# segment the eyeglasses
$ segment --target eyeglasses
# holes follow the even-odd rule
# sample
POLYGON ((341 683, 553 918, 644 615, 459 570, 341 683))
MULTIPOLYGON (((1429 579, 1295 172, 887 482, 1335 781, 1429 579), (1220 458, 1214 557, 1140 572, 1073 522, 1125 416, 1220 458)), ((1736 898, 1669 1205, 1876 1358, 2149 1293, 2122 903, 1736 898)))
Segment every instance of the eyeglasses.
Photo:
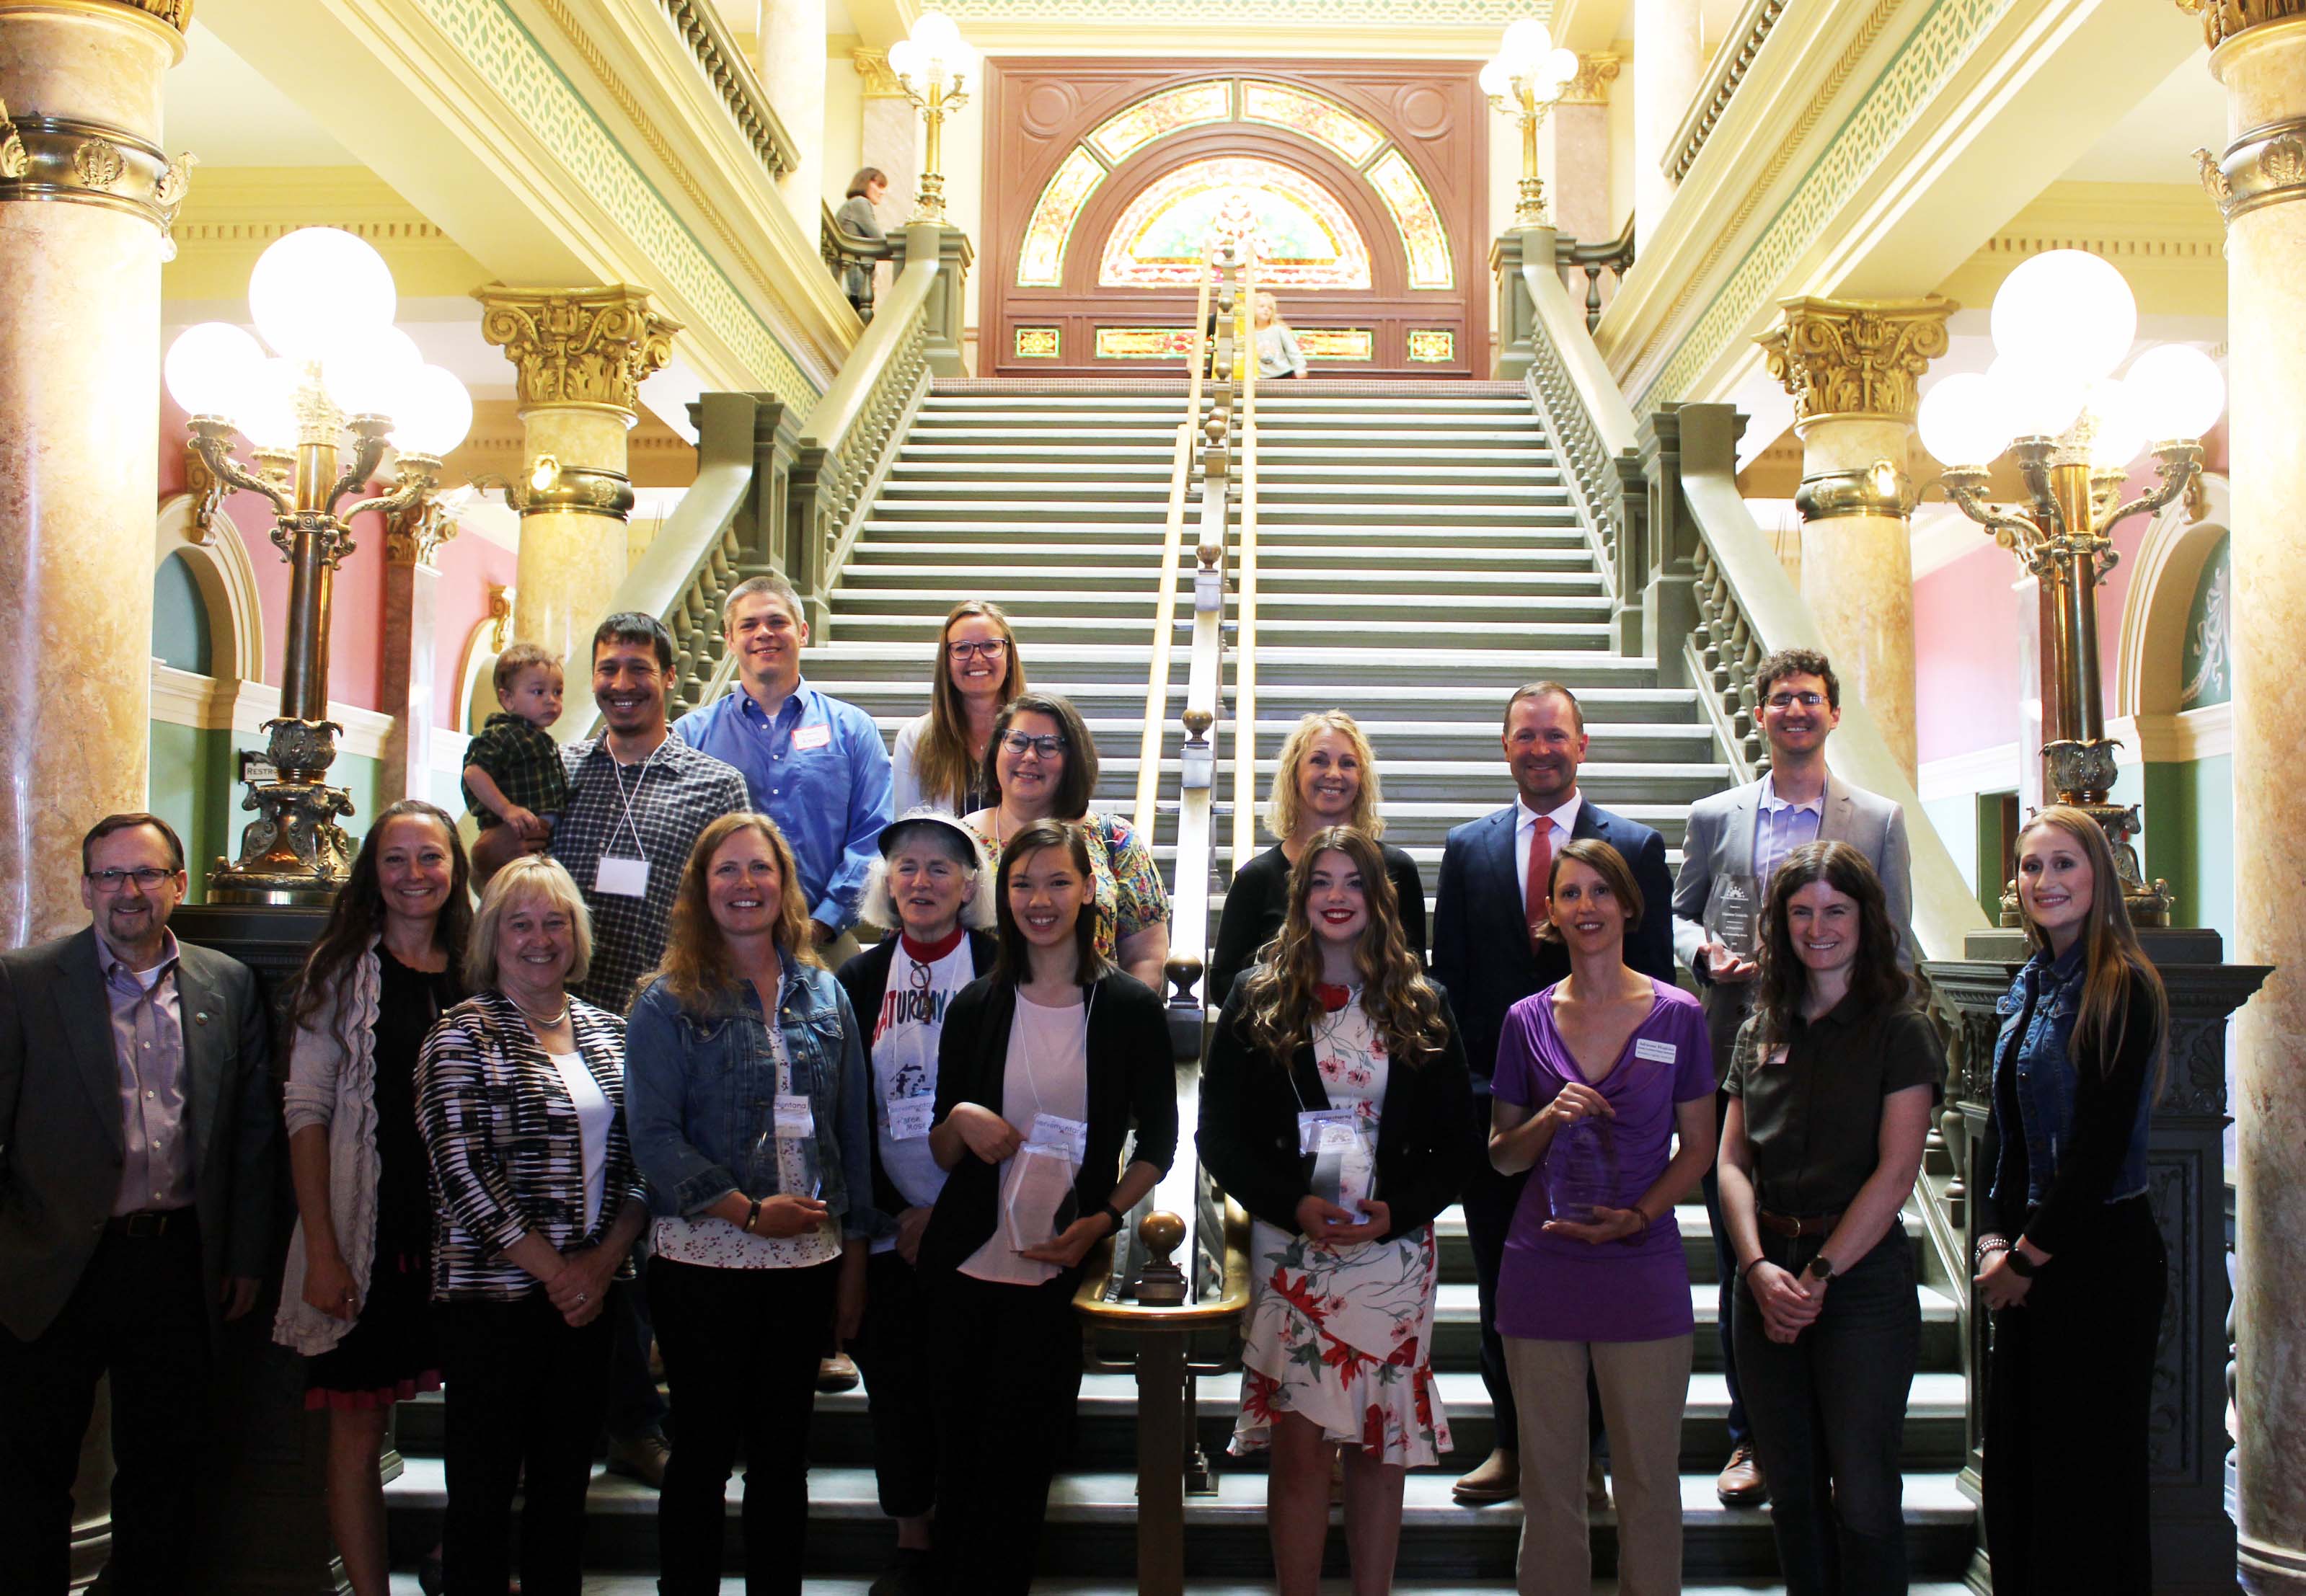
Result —
POLYGON ((983 657, 989 661, 1000 658, 1005 653, 1008 644, 1004 638, 995 638, 980 641, 965 641, 950 644, 947 648, 948 657, 955 663, 964 662, 973 657, 983 657))
POLYGON ((119 891, 125 882, 132 880, 140 889, 149 892, 173 877, 175 872, 155 866, 143 866, 132 869, 111 868, 84 872, 85 878, 107 892, 119 891))
POLYGON ((1044 758, 1055 757, 1065 747, 1065 738, 1055 735, 1031 736, 1021 732, 1010 732, 1003 740, 1003 747, 1012 754, 1021 755, 1030 750, 1044 758))
POLYGON ((1815 691, 1805 691, 1800 693, 1782 692, 1773 694, 1766 700, 1767 707, 1781 710, 1798 704, 1806 708, 1815 708, 1825 702, 1823 696, 1815 691))

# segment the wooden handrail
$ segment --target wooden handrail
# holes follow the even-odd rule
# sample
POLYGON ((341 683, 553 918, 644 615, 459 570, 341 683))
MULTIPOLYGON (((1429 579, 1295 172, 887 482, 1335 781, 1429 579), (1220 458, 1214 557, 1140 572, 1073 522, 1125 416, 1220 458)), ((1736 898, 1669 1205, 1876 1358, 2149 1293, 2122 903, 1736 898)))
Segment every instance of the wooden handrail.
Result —
POLYGON ((1257 264, 1253 252, 1243 261, 1241 295, 1242 394, 1238 474, 1241 485, 1236 561, 1234 729, 1234 784, 1231 860, 1236 870, 1253 855, 1256 830, 1256 684, 1257 512, 1258 483, 1256 397, 1260 371, 1254 332, 1257 264))
POLYGON ((1174 636, 1174 615, 1186 504, 1193 463, 1192 435, 1200 413, 1207 359, 1208 322, 1215 262, 1205 259, 1198 285, 1189 360, 1188 400, 1175 433, 1163 543, 1132 821, 1134 830, 1150 847, 1157 818, 1161 752, 1166 729, 1174 636))

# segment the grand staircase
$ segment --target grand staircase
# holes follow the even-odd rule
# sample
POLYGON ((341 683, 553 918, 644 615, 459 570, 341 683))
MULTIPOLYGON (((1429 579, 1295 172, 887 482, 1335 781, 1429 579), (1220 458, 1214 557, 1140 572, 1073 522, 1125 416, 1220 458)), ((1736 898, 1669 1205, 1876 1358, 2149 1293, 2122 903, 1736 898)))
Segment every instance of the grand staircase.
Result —
MULTIPOLYGON (((1342 706, 1369 731, 1383 778, 1387 836, 1417 859, 1431 895, 1447 830, 1511 798, 1498 738, 1504 701, 1516 684, 1551 677, 1579 695, 1592 741, 1580 787, 1596 802, 1661 830, 1676 861, 1687 803, 1727 785, 1731 776, 1691 690, 1659 687, 1654 661, 1612 653, 1604 584, 1526 393, 1516 383, 1327 381, 1271 385, 1260 398, 1257 695, 1260 798, 1283 736, 1303 712, 1342 706)), ((873 713, 887 736, 925 706, 941 618, 962 596, 995 599, 1012 617, 1031 686, 1075 701, 1104 753, 1098 806, 1127 814, 1136 783, 1159 550, 1183 385, 939 381, 901 446, 840 580, 831 631, 806 657, 809 680, 873 713)), ((1477 1370, 1475 1293, 1463 1226, 1453 1210, 1441 1223, 1444 1271, 1434 1357, 1457 1449, 1439 1469, 1410 1475, 1400 1576, 1454 1590, 1510 1586, 1519 1506, 1456 1507, 1448 1484, 1490 1449, 1494 1422, 1477 1370)), ((1924 1353, 1906 1428, 1906 1512, 1918 1587, 1957 1586, 1972 1552, 1975 1512, 1953 1479, 1962 1457, 1964 1392, 1954 1302, 1919 1240, 1924 1353)), ((1687 1588, 1768 1589, 1775 1565, 1765 1510, 1722 1508, 1712 1487, 1727 1449, 1711 1247, 1701 1206, 1680 1211, 1699 1329, 1682 1447, 1687 1588)), ((1105 1591, 1133 1588, 1135 1390, 1128 1376, 1092 1374, 1085 1380, 1075 1455, 1054 1491, 1044 1568, 1105 1591)), ((812 1446, 810 1570, 831 1582, 868 1580, 892 1540, 875 1503, 864 1394, 820 1397, 812 1446)), ((1217 1495, 1188 1499, 1186 1568, 1196 1583, 1246 1585, 1268 1577, 1261 1463, 1223 1457, 1239 1383, 1232 1375, 1200 1382, 1200 1438, 1217 1466, 1217 1495)), ((430 1545, 441 1502, 437 1405, 417 1403, 400 1424, 406 1471, 390 1489, 397 1548, 430 1545)), ((591 1562, 602 1572, 654 1567, 653 1498, 631 1482, 602 1475, 594 1484, 591 1562)), ((1216 893, 1230 873, 1229 780, 1220 778, 1216 893)), ((1593 1537, 1598 1577, 1614 1568, 1614 1515, 1600 1515, 1593 1537)), ((1175 792, 1178 733, 1165 737, 1163 793, 1175 792)), ((1166 875, 1174 854, 1166 808, 1154 841, 1166 875)), ((1174 616, 1181 648, 1192 614, 1186 591, 1174 616)))

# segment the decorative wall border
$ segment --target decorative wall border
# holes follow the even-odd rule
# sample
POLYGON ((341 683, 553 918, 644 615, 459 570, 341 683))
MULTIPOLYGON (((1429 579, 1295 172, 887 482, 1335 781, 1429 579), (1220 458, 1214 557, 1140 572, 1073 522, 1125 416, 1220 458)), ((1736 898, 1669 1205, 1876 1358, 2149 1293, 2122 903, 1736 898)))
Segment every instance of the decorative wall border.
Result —
POLYGON ((1553 7, 1547 0, 947 0, 942 8, 959 21, 1150 23, 1276 24, 1315 28, 1387 26, 1413 32, 1450 26, 1501 28, 1524 15, 1549 19, 1553 7))

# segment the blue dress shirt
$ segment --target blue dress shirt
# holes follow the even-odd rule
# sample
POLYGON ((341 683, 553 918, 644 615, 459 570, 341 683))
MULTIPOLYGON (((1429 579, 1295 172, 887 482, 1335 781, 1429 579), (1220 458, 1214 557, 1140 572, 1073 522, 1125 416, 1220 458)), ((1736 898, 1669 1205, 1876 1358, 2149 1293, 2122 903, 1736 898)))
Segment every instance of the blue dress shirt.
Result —
POLYGON ((800 882, 812 917, 839 934, 851 926, 879 834, 892 818, 892 772, 887 749, 873 720, 861 709, 818 692, 803 680, 772 721, 741 687, 673 723, 674 737, 735 767, 745 778, 753 808, 773 818, 795 853, 800 882))

